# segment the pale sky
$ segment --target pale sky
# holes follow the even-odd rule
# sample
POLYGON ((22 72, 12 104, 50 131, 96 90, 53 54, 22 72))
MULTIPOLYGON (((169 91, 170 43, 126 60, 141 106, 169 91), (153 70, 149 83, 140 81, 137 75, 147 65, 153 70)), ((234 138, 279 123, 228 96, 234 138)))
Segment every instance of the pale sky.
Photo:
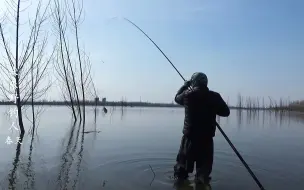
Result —
MULTIPOLYGON (((84 0, 85 19, 81 27, 81 45, 85 47, 90 56, 92 64, 93 78, 100 97, 105 97, 109 100, 120 100, 122 96, 131 101, 139 101, 140 97, 142 101, 159 102, 172 102, 176 92, 183 83, 181 79, 165 58, 148 39, 133 26, 121 19, 111 19, 115 17, 126 17, 143 29, 161 48, 185 77, 189 79, 194 71, 204 72, 209 77, 209 88, 220 93, 225 100, 229 98, 229 102, 234 103, 238 93, 248 96, 281 98, 304 99, 304 90, 303 86, 304 78, 304 0, 195 0, 189 1, 171 0, 84 0)), ((62 98, 55 85, 47 96, 53 99, 62 98)), ((2 6, 4 0, 0 0, 2 6)))

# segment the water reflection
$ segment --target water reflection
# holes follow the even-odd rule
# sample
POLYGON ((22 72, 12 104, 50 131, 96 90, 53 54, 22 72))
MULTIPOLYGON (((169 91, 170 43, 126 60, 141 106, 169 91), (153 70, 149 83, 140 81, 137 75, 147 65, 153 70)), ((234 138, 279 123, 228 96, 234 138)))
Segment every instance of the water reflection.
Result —
POLYGON ((23 176, 17 175, 21 172, 25 176, 25 180, 23 184, 23 189, 35 189, 35 174, 33 166, 32 156, 34 143, 35 139, 40 139, 38 138, 37 129, 38 125, 39 125, 37 121, 39 121, 39 115, 37 115, 34 122, 30 121, 33 124, 29 131, 30 139, 29 153, 27 159, 28 159, 27 163, 22 163, 20 156, 21 154, 21 146, 25 143, 23 142, 24 138, 24 134, 20 134, 19 137, 19 142, 15 143, 17 144, 16 153, 15 157, 13 161, 13 167, 8 176, 8 189, 18 189, 17 186, 18 185, 17 181, 22 179, 23 176))
POLYGON ((125 119, 124 118, 125 113, 124 110, 125 112, 123 105, 121 108, 121 120, 125 119))
POLYGON ((94 109, 94 120, 96 123, 97 116, 99 112, 99 110, 96 106, 94 109))
POLYGON ((74 181, 72 189, 75 189, 79 179, 80 169, 81 164, 83 156, 83 152, 84 148, 83 149, 84 141, 84 132, 85 126, 83 123, 82 134, 81 138, 80 149, 78 155, 78 161, 76 165, 77 166, 76 171, 77 171, 76 174, 76 179, 74 181))
POLYGON ((76 166, 76 178, 73 182, 72 189, 75 189, 76 186, 78 181, 80 169, 80 165, 82 160, 82 156, 84 139, 84 134, 85 124, 81 123, 77 124, 74 122, 71 127, 71 130, 69 134, 69 139, 65 148, 65 150, 62 156, 60 170, 57 179, 57 188, 55 189, 69 189, 70 181, 70 176, 71 178, 70 171, 71 170, 74 160, 75 160, 74 155, 76 151, 80 134, 81 132, 81 138, 80 147, 81 145, 78 155, 78 160, 76 166), (74 135, 75 131, 76 129, 76 135, 75 133, 74 135), (74 136, 76 136, 75 138, 74 140, 74 136))
POLYGON ((270 126, 276 126, 280 127, 285 126, 289 126, 290 124, 291 119, 299 123, 304 123, 304 114, 302 113, 291 112, 283 111, 274 111, 264 110, 260 111, 254 110, 237 110, 236 112, 238 129, 240 129, 243 124, 243 114, 246 114, 245 119, 246 117, 246 125, 250 125, 253 124, 257 126, 261 126, 264 128, 265 125, 270 126))
POLYGON ((265 124, 265 111, 262 111, 262 116, 263 114, 262 119, 262 128, 264 128, 265 124))
POLYGON ((242 123, 243 119, 242 110, 237 110, 237 116, 238 126, 238 130, 242 129, 241 128, 242 123))
MULTIPOLYGON (((96 130, 97 132, 97 114, 99 113, 99 109, 96 107, 95 106, 94 113, 94 129, 95 133, 94 134, 92 143, 94 144, 95 140, 96 142, 97 135, 96 130)), ((103 112, 103 116, 104 115, 107 113, 103 112)))
POLYGON ((33 145, 35 134, 37 135, 38 136, 35 132, 35 126, 33 126, 31 133, 31 139, 29 153, 27 166, 25 172, 25 173, 27 179, 25 183, 25 189, 35 189, 35 173, 33 169, 32 154, 33 149, 33 145))
MULTIPOLYGON (((239 131, 244 126, 254 125, 255 126, 260 126, 263 128, 266 126, 276 126, 280 127, 285 126, 289 126, 291 121, 292 120, 298 123, 304 123, 304 114, 302 113, 291 112, 285 111, 280 111, 258 110, 245 110, 237 109, 236 111, 235 109, 236 117, 236 125, 239 131)), ((229 125, 231 121, 235 120, 230 117, 224 119, 218 116, 216 118, 217 123, 221 125, 222 124, 229 125)), ((120 119, 123 120, 126 115, 127 109, 123 107, 119 107, 119 111, 120 119)), ((113 112, 115 111, 114 107, 113 107, 110 114, 111 114, 110 118, 112 118, 113 112)), ((143 112, 141 108, 138 109, 139 115, 143 112)), ((234 122, 233 125, 235 125, 234 122)))
POLYGON ((112 117, 113 113, 116 109, 115 105, 114 107, 113 105, 110 111, 110 122, 112 122, 112 117))
POLYGON ((174 189, 179 190, 212 190, 212 188, 210 184, 202 184, 196 183, 192 184, 188 179, 187 181, 181 182, 176 182, 174 185, 174 189))
POLYGON ((16 155, 13 161, 13 167, 10 173, 9 172, 8 180, 9 182, 8 189, 12 189, 12 190, 16 189, 16 177, 17 179, 16 172, 19 165, 21 149, 21 147, 23 140, 24 134, 20 134, 20 140, 19 142, 21 143, 17 143, 16 154, 16 155))
MULTIPOLYGON (((119 108, 120 116, 120 120, 123 120, 125 117, 125 113, 127 110, 128 109, 123 106, 119 106, 121 107, 117 107, 119 108)), ((112 118, 113 114, 116 110, 116 106, 113 106, 110 111, 110 122, 112 122, 112 118)))
MULTIPOLYGON (((61 162, 62 162, 59 173, 57 180, 58 184, 57 189, 59 185, 60 190, 61 188, 62 190, 62 186, 66 184, 62 184, 65 182, 63 181, 62 180, 62 176, 67 173, 65 171, 66 167, 67 163, 68 165, 69 159, 69 151, 72 144, 73 137, 76 124, 77 123, 73 123, 69 137, 69 138, 66 148, 65 152, 63 153, 61 162)), ((67 170, 69 170, 68 168, 67 170)))

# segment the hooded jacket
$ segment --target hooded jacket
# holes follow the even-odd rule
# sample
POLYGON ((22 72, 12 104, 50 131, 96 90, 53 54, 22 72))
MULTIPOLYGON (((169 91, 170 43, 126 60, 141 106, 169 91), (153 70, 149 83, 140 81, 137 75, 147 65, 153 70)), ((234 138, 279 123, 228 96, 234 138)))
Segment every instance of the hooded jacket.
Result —
POLYGON ((183 134, 189 137, 214 137, 216 129, 216 115, 224 117, 228 117, 230 114, 230 110, 228 106, 222 98, 220 94, 216 92, 210 90, 205 86, 192 88, 190 89, 185 85, 183 85, 176 94, 175 98, 175 102, 185 107, 185 111, 184 126, 183 130, 183 134))

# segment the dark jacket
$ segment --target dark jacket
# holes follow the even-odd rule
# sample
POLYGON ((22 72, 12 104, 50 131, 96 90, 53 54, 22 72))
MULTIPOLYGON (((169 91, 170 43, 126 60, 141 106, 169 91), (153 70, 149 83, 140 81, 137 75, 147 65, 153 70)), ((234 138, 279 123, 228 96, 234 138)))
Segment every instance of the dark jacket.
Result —
POLYGON ((175 99, 176 103, 184 106, 185 110, 184 126, 183 130, 183 134, 190 137, 214 137, 216 128, 216 115, 224 117, 228 117, 230 114, 230 110, 228 106, 222 98, 220 94, 216 92, 210 90, 206 87, 194 88, 188 89, 188 87, 184 85, 179 90, 176 95, 175 99))

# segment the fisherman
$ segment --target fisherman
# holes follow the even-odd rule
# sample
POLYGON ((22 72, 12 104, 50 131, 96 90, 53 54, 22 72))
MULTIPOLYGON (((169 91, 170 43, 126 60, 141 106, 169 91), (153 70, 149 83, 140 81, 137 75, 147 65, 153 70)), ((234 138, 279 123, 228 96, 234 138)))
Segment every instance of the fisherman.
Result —
POLYGON ((219 93, 209 90, 208 86, 208 78, 204 73, 196 72, 192 76, 190 81, 186 81, 185 83, 178 91, 175 98, 175 102, 185 107, 185 114, 183 132, 180 148, 176 159, 177 163, 174 167, 174 177, 179 180, 184 180, 188 178, 188 174, 193 172, 194 168, 194 162, 196 165, 195 181, 199 183, 208 183, 211 179, 210 175, 212 171, 214 149, 213 138, 215 136, 216 124, 216 115, 227 117, 230 115, 230 110, 225 102, 219 93))

